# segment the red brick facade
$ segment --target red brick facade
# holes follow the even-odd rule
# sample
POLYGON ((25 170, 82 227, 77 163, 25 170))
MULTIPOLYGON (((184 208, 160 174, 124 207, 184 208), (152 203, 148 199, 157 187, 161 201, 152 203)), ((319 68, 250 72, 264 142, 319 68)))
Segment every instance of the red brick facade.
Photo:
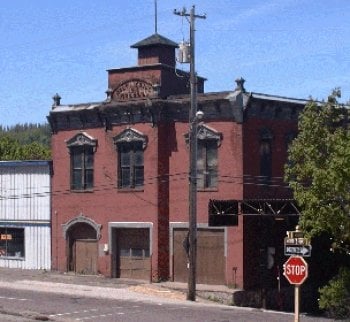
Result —
MULTIPOLYGON (((175 44, 158 34, 132 46, 138 49, 138 67, 108 70, 108 83, 107 100, 103 102, 63 106, 56 102, 48 118, 53 130, 52 142, 53 160, 52 234, 53 246, 53 268, 61 271, 74 270, 85 265, 81 249, 85 249, 93 264, 80 272, 100 273, 106 276, 180 280, 185 266, 184 248, 177 242, 183 240, 183 231, 188 225, 188 179, 189 159, 186 135, 189 131, 188 114, 190 103, 188 81, 188 74, 180 79, 175 73, 175 44), (142 188, 121 189, 118 185, 119 165, 116 137, 129 130, 145 138, 143 154, 144 180, 142 188), (80 133, 88 141, 98 142, 93 147, 93 188, 76 191, 71 189, 72 169, 70 148, 66 143, 80 133), (78 249, 78 240, 85 245, 78 249), (86 228, 88 232, 78 234, 86 228)), ((197 220, 203 254, 199 259, 202 280, 248 288, 259 286, 261 281, 261 248, 276 247, 276 252, 290 222, 285 219, 282 226, 272 218, 262 220, 256 216, 239 216, 238 225, 231 227, 208 227, 208 202, 213 200, 277 199, 291 197, 282 180, 289 137, 296 133, 297 115, 306 102, 246 92, 242 81, 238 81, 237 88, 230 92, 204 93, 204 78, 199 78, 198 106, 205 113, 201 126, 217 141, 217 183, 213 186, 198 190, 197 220), (271 174, 267 181, 261 181, 261 142, 268 142, 270 148, 271 174), (215 258, 204 258, 210 252, 221 254, 217 260, 223 263, 216 273, 210 265, 215 258), (209 248, 217 242, 218 252, 209 248)), ((274 273, 270 269, 266 274, 271 280, 274 273)), ((76 142, 76 147, 84 143, 76 142)))

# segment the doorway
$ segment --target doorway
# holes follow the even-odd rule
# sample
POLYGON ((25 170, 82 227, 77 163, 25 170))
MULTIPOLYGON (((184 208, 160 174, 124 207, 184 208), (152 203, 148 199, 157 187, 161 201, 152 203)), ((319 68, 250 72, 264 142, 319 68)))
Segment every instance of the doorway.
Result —
POLYGON ((72 271, 78 274, 83 274, 96 275, 98 272, 97 264, 98 254, 98 243, 96 230, 90 225, 86 223, 77 223, 70 227, 67 233, 68 241, 68 262, 67 260, 68 271, 72 271))

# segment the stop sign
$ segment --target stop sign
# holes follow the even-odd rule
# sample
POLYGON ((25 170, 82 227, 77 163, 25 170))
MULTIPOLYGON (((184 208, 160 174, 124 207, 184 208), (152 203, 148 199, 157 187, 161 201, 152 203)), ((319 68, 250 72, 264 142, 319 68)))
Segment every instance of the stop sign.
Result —
POLYGON ((285 263, 283 266, 284 270, 283 275, 286 277, 290 284, 300 285, 301 284, 305 281, 308 276, 308 265, 304 258, 300 256, 291 256, 285 263))

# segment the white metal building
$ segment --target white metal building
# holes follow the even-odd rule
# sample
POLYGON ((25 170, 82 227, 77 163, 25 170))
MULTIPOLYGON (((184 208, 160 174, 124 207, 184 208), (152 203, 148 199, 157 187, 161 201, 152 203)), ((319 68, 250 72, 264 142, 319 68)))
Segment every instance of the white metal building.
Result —
POLYGON ((51 165, 51 161, 0 161, 0 267, 31 269, 51 269, 51 165))

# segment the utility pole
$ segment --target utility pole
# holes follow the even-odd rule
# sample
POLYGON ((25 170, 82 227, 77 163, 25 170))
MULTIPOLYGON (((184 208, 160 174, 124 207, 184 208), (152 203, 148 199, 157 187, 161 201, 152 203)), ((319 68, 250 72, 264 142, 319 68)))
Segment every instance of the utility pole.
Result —
POLYGON ((198 119, 204 114, 197 115, 197 77, 195 69, 195 19, 198 18, 205 19, 206 15, 195 15, 195 6, 193 6, 188 14, 185 8, 181 11, 174 10, 174 14, 184 17, 189 18, 190 28, 190 87, 191 103, 189 115, 189 155, 190 153, 189 162, 190 163, 189 170, 189 232, 188 236, 189 248, 188 256, 189 262, 188 287, 187 300, 194 301, 196 300, 196 273, 197 251, 197 131, 198 119))

